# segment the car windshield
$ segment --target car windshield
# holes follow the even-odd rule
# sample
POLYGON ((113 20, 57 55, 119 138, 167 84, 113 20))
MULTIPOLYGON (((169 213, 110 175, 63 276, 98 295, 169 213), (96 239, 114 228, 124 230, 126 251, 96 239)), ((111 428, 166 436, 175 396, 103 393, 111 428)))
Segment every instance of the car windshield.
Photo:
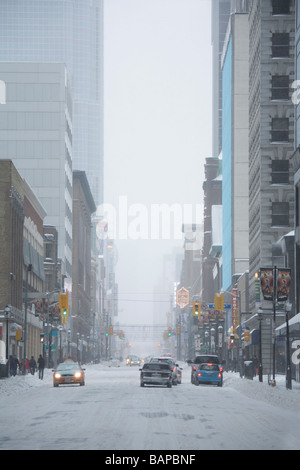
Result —
POLYGON ((67 362, 65 363, 59 364, 59 365, 56 370, 59 371, 65 371, 77 369, 80 369, 80 365, 77 363, 71 362, 67 362))
POLYGON ((199 366, 199 370, 214 371, 219 371, 218 365, 214 364, 202 364, 199 366))
POLYGON ((174 363, 173 362, 173 360, 169 358, 164 358, 158 357, 160 358, 152 358, 151 361, 152 363, 152 361, 155 362, 153 361, 158 362, 162 362, 170 364, 174 363))
POLYGON ((195 359, 195 364, 208 363, 219 364, 219 358, 216 356, 202 355, 204 356, 197 356, 195 359))
POLYGON ((169 370, 169 365, 166 363, 149 363, 144 365, 143 370, 169 370))

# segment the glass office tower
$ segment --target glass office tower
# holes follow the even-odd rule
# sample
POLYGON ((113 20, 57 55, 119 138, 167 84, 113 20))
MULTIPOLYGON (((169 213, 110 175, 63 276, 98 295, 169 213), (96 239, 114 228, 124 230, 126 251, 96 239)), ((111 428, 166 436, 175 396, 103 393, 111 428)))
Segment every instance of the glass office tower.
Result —
POLYGON ((72 144, 73 152, 73 169, 86 171, 94 199, 96 204, 101 204, 103 200, 103 0, 0 0, 0 62, 6 62, 65 63, 71 86, 71 92, 73 100, 72 144))

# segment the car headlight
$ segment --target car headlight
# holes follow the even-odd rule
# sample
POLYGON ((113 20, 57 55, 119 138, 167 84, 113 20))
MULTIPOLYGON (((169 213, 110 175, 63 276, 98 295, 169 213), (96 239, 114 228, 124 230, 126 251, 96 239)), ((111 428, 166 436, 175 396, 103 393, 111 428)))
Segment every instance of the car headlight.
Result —
POLYGON ((55 378, 58 378, 56 379, 61 378, 61 374, 57 372, 55 374, 55 378))
POLYGON ((75 378, 80 378, 81 376, 81 372, 79 371, 77 372, 75 372, 75 378))

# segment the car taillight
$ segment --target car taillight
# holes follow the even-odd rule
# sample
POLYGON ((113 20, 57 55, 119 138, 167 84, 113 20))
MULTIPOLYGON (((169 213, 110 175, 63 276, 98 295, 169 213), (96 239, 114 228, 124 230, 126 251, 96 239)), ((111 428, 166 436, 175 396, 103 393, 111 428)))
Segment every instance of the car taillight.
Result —
POLYGON ((207 366, 212 366, 212 363, 207 363, 207 366))
POLYGON ((197 375, 199 377, 201 377, 201 373, 199 371, 197 375))
POLYGON ((175 373, 176 369, 176 366, 174 366, 173 370, 175 373))
POLYGON ((194 366, 192 368, 194 372, 196 369, 196 367, 194 366))
POLYGON ((220 366, 220 371, 223 372, 223 368, 224 367, 220 366))
POLYGON ((218 377, 221 378, 222 376, 221 372, 220 374, 219 372, 218 377))

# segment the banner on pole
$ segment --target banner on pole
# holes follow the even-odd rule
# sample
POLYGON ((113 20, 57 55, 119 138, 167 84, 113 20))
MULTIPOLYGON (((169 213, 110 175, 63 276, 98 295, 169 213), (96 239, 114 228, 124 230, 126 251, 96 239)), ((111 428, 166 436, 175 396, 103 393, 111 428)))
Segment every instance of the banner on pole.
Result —
POLYGON ((277 301, 280 302, 286 302, 288 299, 289 292, 290 288, 291 278, 291 269, 285 268, 278 268, 277 281, 277 301))
POLYGON ((273 268, 261 268, 260 271, 261 288, 264 300, 273 301, 274 297, 274 283, 273 272, 273 268))

